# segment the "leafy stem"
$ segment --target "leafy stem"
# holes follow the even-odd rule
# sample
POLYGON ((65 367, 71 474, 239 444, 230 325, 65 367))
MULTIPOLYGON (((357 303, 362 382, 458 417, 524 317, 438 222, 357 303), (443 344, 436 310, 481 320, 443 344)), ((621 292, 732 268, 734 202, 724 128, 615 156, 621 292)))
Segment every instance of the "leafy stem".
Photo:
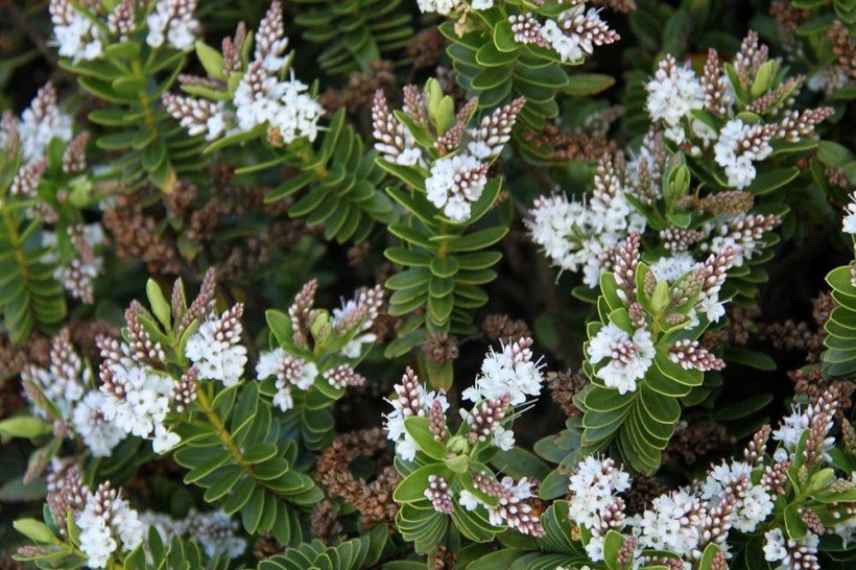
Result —
POLYGON ((231 455, 235 463, 244 470, 252 473, 252 467, 246 462, 240 449, 225 426, 222 420, 214 409, 213 404, 207 389, 203 383, 197 384, 197 402, 223 445, 231 455))

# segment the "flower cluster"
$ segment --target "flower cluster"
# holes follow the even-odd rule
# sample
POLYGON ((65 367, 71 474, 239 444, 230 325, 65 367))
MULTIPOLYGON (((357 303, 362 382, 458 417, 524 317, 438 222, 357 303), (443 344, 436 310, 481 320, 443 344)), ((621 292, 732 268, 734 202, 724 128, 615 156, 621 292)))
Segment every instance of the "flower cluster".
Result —
POLYGON ((158 453, 165 453, 179 443, 180 437, 168 429, 164 423, 174 394, 175 382, 171 377, 146 365, 137 356, 130 345, 108 337, 98 337, 98 344, 101 352, 102 362, 99 374, 101 382, 100 388, 106 397, 103 408, 104 416, 124 433, 152 440, 154 450, 158 453))
MULTIPOLYGON (((195 94, 194 87, 203 86, 202 95, 210 94, 212 88, 222 95, 213 100, 167 94, 163 98, 166 109, 191 135, 204 134, 208 140, 214 140, 226 135, 251 131, 266 124, 268 140, 275 145, 289 144, 302 137, 314 142, 318 132, 318 122, 323 112, 322 107, 308 91, 308 86, 295 78, 292 71, 288 79, 282 78, 292 57, 284 52, 288 46, 288 39, 285 35, 282 6, 280 0, 274 0, 259 25, 255 39, 255 49, 252 61, 243 69, 240 54, 249 38, 241 26, 233 37, 223 40, 223 55, 213 79, 182 76, 183 88, 195 94)), ((182 0, 170 0, 169 5, 189 3, 182 0)))
POLYGON ((142 543, 146 527, 135 510, 131 509, 127 500, 123 499, 120 492, 112 487, 108 481, 100 485, 94 492, 88 493, 84 508, 74 519, 80 530, 80 547, 87 557, 87 564, 93 568, 105 568, 114 552, 118 550, 131 551, 142 543))
POLYGON ((795 142, 815 136, 815 127, 833 114, 833 109, 829 107, 801 111, 790 110, 801 79, 777 79, 781 62, 769 58, 766 46, 760 45, 756 32, 750 32, 744 40, 733 64, 722 65, 716 50, 710 49, 702 76, 698 76, 688 65, 680 66, 670 54, 661 60, 654 76, 646 86, 648 93, 646 108, 651 118, 664 129, 664 136, 691 155, 700 157, 712 149, 712 161, 725 172, 724 184, 740 190, 749 187, 757 177, 757 165, 772 156, 775 143, 795 142))
POLYGON ((283 411, 288 411, 294 407, 294 401, 291 393, 292 387, 305 391, 309 390, 313 385, 318 375, 318 367, 312 362, 307 362, 301 358, 289 355, 283 348, 277 348, 271 351, 263 353, 260 357, 256 369, 256 373, 259 380, 275 376, 277 392, 273 399, 273 403, 283 411))
POLYGON ((623 172, 611 157, 605 157, 599 161, 594 179, 594 188, 590 196, 582 201, 575 201, 562 194, 538 197, 525 222, 533 241, 542 248, 553 264, 563 270, 583 273, 583 283, 592 288, 597 286, 601 272, 609 269, 613 252, 625 242, 629 234, 642 232, 646 225, 645 217, 634 210, 627 198, 629 191, 622 181, 623 172))
POLYGON ((240 381, 247 359, 247 349, 240 343, 243 330, 240 320, 243 313, 243 304, 238 303, 218 316, 210 316, 188 340, 185 351, 187 358, 191 360, 202 378, 217 380, 228 386, 233 386, 240 381))
MULTIPOLYGON (((586 530, 581 539, 591 560, 596 563, 604 560, 604 537, 610 530, 622 533, 633 566, 657 563, 676 568, 695 567, 709 545, 714 545, 725 559, 732 557, 730 533, 740 533, 750 536, 764 529, 764 558, 786 569, 818 568, 818 535, 827 532, 824 521, 840 521, 835 529, 846 541, 854 511, 800 496, 786 480, 773 487, 770 475, 776 466, 791 465, 764 453, 771 430, 767 425, 756 434, 746 452, 746 461, 733 460, 712 465, 702 480, 655 497, 640 515, 626 515, 623 496, 631 487, 630 477, 609 458, 586 457, 580 461, 569 479, 568 515, 572 523, 586 530), (795 528, 792 521, 786 525, 782 509, 776 507, 776 497, 784 497, 796 507, 806 528, 795 528)), ((803 465, 804 478, 823 471, 823 480, 813 479, 819 487, 807 492, 820 499, 824 493, 853 492, 851 481, 834 479, 831 469, 824 469, 824 465, 803 465)), ((779 431, 786 430, 807 448, 812 429, 804 422, 802 427, 792 427, 793 420, 786 419, 779 431)), ((834 413, 834 393, 825 393, 814 407, 828 414, 834 413)))
POLYGON ((408 368, 399 383, 394 386, 396 398, 387 401, 394 409, 384 416, 384 426, 388 439, 395 443, 396 454, 403 459, 409 461, 415 458, 418 447, 416 442, 405 428, 405 420, 410 417, 426 416, 437 407, 444 415, 449 406, 446 396, 440 392, 426 390, 413 370, 408 368))
POLYGON ((71 0, 51 0, 49 5, 53 29, 59 54, 75 61, 98 59, 103 53, 103 42, 99 35, 98 28, 92 20, 78 10, 71 0))
POLYGON ((127 41, 132 34, 142 26, 147 30, 146 43, 153 48, 160 48, 166 44, 175 50, 183 51, 191 49, 200 31, 200 24, 194 14, 198 0, 157 0, 150 9, 141 10, 139 3, 132 0, 122 0, 109 5, 92 2, 81 4, 68 0, 51 0, 49 5, 55 40, 60 55, 75 62, 95 60, 104 56, 105 47, 113 41, 127 41))
POLYGON ((245 552, 247 545, 246 540, 237 534, 239 524, 222 510, 200 512, 193 509, 183 518, 176 519, 167 515, 150 511, 141 512, 139 516, 147 528, 156 528, 163 541, 169 541, 176 537, 188 536, 196 540, 208 556, 212 558, 219 555, 225 555, 231 558, 238 558, 245 552))
POLYGON ((312 308, 318 281, 312 280, 307 282, 296 296, 288 312, 291 323, 291 343, 262 353, 256 367, 256 375, 259 380, 274 378, 276 392, 272 402, 284 412, 295 408, 294 389, 304 392, 311 390, 319 378, 335 390, 344 391, 348 386, 364 386, 367 380, 352 368, 364 357, 364 346, 373 343, 377 337, 370 331, 384 304, 384 295, 381 286, 359 289, 351 300, 343 300, 342 306, 333 310, 331 315, 325 311, 312 308))
POLYGON ((127 434, 106 416, 106 396, 99 391, 91 388, 93 381, 92 371, 75 350, 68 329, 64 329, 51 340, 50 357, 50 367, 43 368, 30 364, 21 371, 22 379, 25 383, 25 393, 33 403, 35 413, 40 417, 64 423, 71 429, 71 435, 79 436, 94 457, 109 457, 113 449, 127 434))
POLYGON ((541 508, 533 489, 534 482, 524 477, 517 481, 509 477, 503 477, 500 481, 496 481, 488 472, 474 474, 473 485, 480 492, 496 501, 495 507, 483 502, 475 495, 465 490, 461 492, 460 503, 466 510, 473 510, 480 505, 487 509, 490 523, 496 526, 505 526, 522 534, 535 537, 540 537, 544 535, 544 530, 539 520, 541 508))
POLYGON ((547 46, 558 54, 563 62, 578 63, 593 53, 594 47, 616 43, 620 38, 619 34, 610 28, 601 18, 599 9, 591 8, 587 10, 584 2, 577 2, 569 9, 561 13, 554 19, 547 19, 540 27, 539 33, 533 34, 527 24, 535 19, 529 14, 509 16, 513 31, 516 24, 524 23, 523 34, 515 33, 515 40, 519 42, 547 46))
MULTIPOLYGON (((101 271, 104 259, 96 253, 95 248, 105 243, 104 228, 99 224, 94 224, 81 224, 70 226, 66 229, 68 240, 74 249, 75 255, 65 263, 60 259, 55 259, 58 263, 54 275, 71 296, 91 305, 94 301, 94 292, 95 280, 101 271)), ((43 231, 42 236, 42 243, 53 251, 57 248, 59 238, 55 232, 43 231)))
MULTIPOLYGON (((149 46, 156 48, 162 46, 165 42, 175 49, 183 51, 191 49, 201 26, 194 16, 194 12, 197 4, 197 0, 158 0, 153 10, 147 17, 148 33, 146 41, 149 46)), ((121 3, 116 9, 121 9, 121 3)))
POLYGON ((426 198, 449 219, 457 223, 464 223, 471 217, 473 206, 481 197, 488 182, 488 172, 491 162, 500 155, 504 146, 510 139, 517 117, 524 107, 525 99, 519 98, 485 116, 472 127, 468 127, 479 101, 472 99, 460 109, 449 125, 440 125, 434 120, 431 105, 440 96, 436 82, 429 82, 423 94, 413 84, 405 87, 403 112, 410 120, 404 124, 391 112, 383 91, 376 92, 372 108, 373 132, 376 142, 375 147, 387 162, 419 168, 425 179, 426 198), (434 146, 419 149, 415 135, 410 130, 411 126, 433 132, 434 146), (426 162, 430 163, 428 171, 422 170, 426 162))
POLYGON ((569 517, 579 525, 591 531, 591 537, 586 547, 587 554, 594 560, 603 560, 603 544, 605 535, 608 530, 621 527, 624 522, 624 502, 618 495, 630 489, 630 476, 616 467, 612 459, 600 459, 590 456, 580 461, 575 471, 569 478, 569 490, 571 498, 569 505, 569 517))
POLYGON ((19 146, 24 163, 30 167, 29 174, 24 174, 24 170, 19 174, 36 180, 25 185, 21 182, 16 183, 19 188, 25 187, 32 188, 33 191, 18 191, 24 194, 33 195, 40 174, 36 175, 34 168, 44 170, 44 166, 39 163, 44 157, 47 148, 52 139, 58 139, 67 143, 73 138, 72 118, 59 108, 57 91, 52 82, 42 86, 18 120, 10 114, 4 115, 0 135, 0 141, 5 147, 13 138, 19 146))
POLYGON ((695 263, 690 259, 674 270, 640 263, 638 235, 632 234, 626 245, 617 251, 614 256, 612 277, 616 287, 612 291, 609 278, 602 286, 608 295, 614 294, 620 304, 619 313, 611 313, 606 321, 592 335, 586 347, 586 353, 594 375, 605 387, 617 390, 619 394, 633 393, 657 357, 657 347, 666 348, 669 359, 683 369, 696 371, 721 370, 726 363, 692 339, 673 339, 664 347, 663 327, 673 331, 697 326, 701 316, 711 323, 721 318, 725 311, 720 293, 729 269, 733 264, 736 255, 733 248, 726 248, 721 254, 712 254, 703 262, 695 263))
POLYGON ((502 344, 500 353, 491 349, 482 362, 480 374, 476 379, 474 385, 463 392, 463 398, 477 404, 483 401, 507 398, 510 404, 516 406, 524 403, 528 397, 539 396, 544 379, 541 372, 543 367, 539 360, 535 360, 531 348, 533 339, 526 337, 519 340, 502 344))
POLYGON ((598 369, 596 374, 604 383, 608 387, 617 389, 621 395, 635 390, 637 381, 642 379, 654 360, 655 350, 651 334, 647 329, 641 328, 633 331, 632 335, 610 322, 600 330, 590 342, 588 348, 590 362, 595 365, 608 358, 608 363, 598 369))

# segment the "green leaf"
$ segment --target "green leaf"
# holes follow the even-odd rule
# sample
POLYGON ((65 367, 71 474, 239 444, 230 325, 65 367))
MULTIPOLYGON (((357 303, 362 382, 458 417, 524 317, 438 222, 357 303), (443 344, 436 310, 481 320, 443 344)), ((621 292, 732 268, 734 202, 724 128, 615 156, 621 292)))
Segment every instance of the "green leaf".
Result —
POLYGON ((293 334, 292 324, 290 318, 283 312, 271 309, 265 312, 266 322, 274 337, 279 345, 296 353, 292 340, 293 334))
POLYGON ((578 73, 571 76, 568 84, 563 90, 564 93, 579 97, 595 95, 608 89, 615 84, 615 79, 608 75, 592 73, 578 73))
POLYGON ((800 170, 796 167, 788 167, 779 169, 769 170, 758 174, 748 189, 753 195, 765 195, 781 188, 789 183, 799 176, 800 170))
POLYGON ((520 49, 520 44, 518 44, 514 38, 515 35, 511 28, 511 24, 507 19, 503 19, 494 26, 493 31, 493 42, 496 48, 501 52, 514 52, 520 49))
POLYGON ((614 530, 609 530, 604 540, 603 551, 604 561, 609 569, 610 570, 624 570, 618 563, 618 556, 624 542, 624 537, 619 533, 614 530))
POLYGON ((699 564, 698 570, 713 570, 713 565, 716 556, 720 551, 716 544, 708 544, 703 553, 701 560, 699 564))
POLYGON ((496 226, 475 232, 464 236, 450 238, 448 244, 448 250, 451 252, 473 252, 485 249, 498 242, 509 232, 507 227, 496 226))
POLYGON ((768 371, 776 370, 777 366, 775 360, 767 354, 749 349, 741 349, 728 347, 724 353, 724 359, 729 363, 739 364, 759 370, 768 371))
POLYGON ((407 432, 416 442, 420 450, 430 457, 439 461, 444 460, 447 454, 444 444, 436 440, 429 427, 429 418, 422 416, 413 416, 405 419, 405 428, 407 432))
POLYGON ((448 477, 449 473, 442 463, 432 463, 415 470, 402 480, 395 489, 393 497, 396 502, 401 503, 410 503, 425 500, 424 493, 425 489, 427 489, 429 476, 436 475, 448 477))
POLYGON ((47 525, 33 518, 19 519, 13 522, 13 527, 19 532, 35 542, 46 544, 59 542, 47 525))
POLYGON ((739 401, 733 404, 719 408, 714 411, 714 417, 720 421, 735 421, 749 417, 759 412, 768 406, 773 401, 773 394, 758 394, 739 401))
POLYGON ((14 437, 32 439, 42 435, 50 434, 53 430, 50 424, 36 417, 35 416, 16 416, 0 421, 0 433, 5 437, 14 437))
POLYGON ((168 332, 171 328, 171 310, 169 302, 165 298, 160 287, 157 282, 150 278, 146 282, 146 291, 149 303, 152 310, 155 315, 168 332))
POLYGON ((201 39, 195 42, 195 50, 198 58, 202 64, 207 74, 214 79, 225 81, 227 78, 223 70, 223 57, 218 51, 204 43, 201 39))
POLYGON ((798 541, 806 535, 807 528, 799 513, 800 507, 800 503, 791 503, 785 508, 784 515, 785 528, 788 536, 790 539, 798 541))

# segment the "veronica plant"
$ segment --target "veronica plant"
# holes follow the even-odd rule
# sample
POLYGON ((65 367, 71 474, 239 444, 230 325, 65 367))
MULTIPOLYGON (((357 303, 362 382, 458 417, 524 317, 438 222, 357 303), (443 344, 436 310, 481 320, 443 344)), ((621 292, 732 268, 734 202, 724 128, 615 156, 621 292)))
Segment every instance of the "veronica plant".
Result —
POLYGON ((741 457, 711 465, 704 477, 691 485, 655 497, 640 515, 628 516, 624 494, 630 487, 632 478, 611 459, 593 456, 582 459, 570 475, 567 491, 571 499, 557 501, 541 516, 544 527, 557 526, 565 532, 556 533, 556 540, 539 540, 537 548, 512 546, 484 556, 469 567, 483 569, 502 562, 514 569, 542 565, 550 567, 605 567, 614 570, 676 568, 711 570, 729 567, 753 568, 758 560, 780 568, 821 568, 821 561, 831 562, 853 535, 856 494, 844 446, 836 446, 832 431, 838 395, 829 391, 808 407, 797 406, 775 431, 765 425, 754 436, 741 457))
POLYGON ((94 282, 102 262, 95 249, 104 241, 100 224, 86 224, 83 210, 94 202, 92 179, 87 171, 87 144, 90 136, 85 131, 73 137, 71 117, 60 108, 55 87, 49 83, 43 86, 20 118, 6 113, 0 126, 0 137, 4 150, 0 196, 0 243, 3 247, 2 260, 4 274, 0 305, 12 342, 19 343, 26 340, 35 328, 52 333, 66 314, 66 300, 63 288, 74 298, 90 305, 94 300, 94 282))
POLYGON ((701 346, 697 340, 711 322, 724 312, 721 291, 728 269, 736 257, 732 248, 710 258, 673 280, 659 278, 639 257, 639 238, 633 234, 617 255, 613 271, 601 274, 601 294, 597 302, 599 320, 589 324, 584 371, 593 384, 578 396, 584 411, 582 445, 597 451, 613 444, 624 461, 640 472, 653 473, 659 465, 661 452, 667 445, 681 414, 681 399, 703 385, 705 371, 723 369, 724 362, 701 346))
POLYGON ((272 334, 271 343, 274 349, 261 355, 256 370, 259 380, 272 379, 263 383, 263 391, 273 394, 273 404, 288 416, 298 418, 305 445, 314 451, 328 446, 334 434, 334 423, 331 406, 344 395, 347 387, 366 386, 366 379, 353 368, 367 355, 376 339, 371 330, 385 300, 381 286, 359 290, 352 299, 343 302, 343 306, 331 312, 313 307, 317 283, 313 280, 305 285, 286 314, 273 310, 267 311, 267 322, 272 334))
POLYGON ((556 118, 560 112, 556 96, 567 89, 571 93, 576 79, 585 84, 585 77, 570 77, 565 67, 580 65, 592 54, 595 47, 615 43, 620 37, 601 19, 599 9, 586 7, 584 1, 570 4, 560 1, 535 2, 510 0, 465 1, 461 0, 419 1, 422 12, 435 12, 450 18, 438 28, 450 43, 447 53, 455 68, 457 81, 464 90, 478 96, 480 109, 493 109, 513 98, 523 97, 527 102, 520 115, 522 124, 537 131, 543 129, 548 120, 556 118))
POLYGON ((759 196, 782 187, 799 175, 799 168, 787 164, 815 146, 815 127, 834 113, 830 107, 799 110, 793 108, 794 97, 803 81, 800 77, 787 77, 779 61, 769 57, 767 46, 761 44, 755 32, 749 32, 733 62, 723 64, 715 50, 710 50, 700 77, 689 66, 681 66, 668 54, 660 62, 654 78, 648 83, 646 108, 653 122, 662 127, 666 140, 687 153, 689 165, 697 176, 714 190, 730 189, 747 190, 759 196))
POLYGON ((856 5, 848 0, 820 3, 778 0, 770 3, 769 15, 775 22, 776 37, 787 54, 788 61, 807 73, 807 88, 826 95, 829 102, 845 102, 856 96, 852 83, 854 70, 850 56, 853 52, 852 26, 856 23, 856 5))
POLYGON ((446 416, 448 403, 443 392, 427 391, 412 370, 408 369, 395 389, 396 397, 389 402, 395 408, 386 417, 387 435, 396 445, 396 467, 404 478, 395 490, 394 499, 402 505, 396 518, 397 525, 405 540, 414 542, 417 553, 430 552, 445 540, 450 521, 461 535, 477 543, 490 542, 506 528, 524 535, 539 537, 545 533, 539 521, 541 506, 533 489, 535 482, 525 477, 517 481, 508 476, 499 479, 487 464, 498 450, 510 450, 514 445, 514 435, 510 428, 513 421, 522 411, 519 407, 540 393, 542 381, 541 366, 531 352, 532 339, 527 338, 503 346, 501 352, 492 352, 485 359, 474 385, 463 392, 463 398, 473 403, 471 410, 461 412, 463 420, 456 426, 450 426, 446 416))
POLYGON ((367 237, 376 221, 390 223, 394 213, 391 203, 375 188, 384 178, 383 171, 375 166, 373 153, 365 152, 362 140, 352 127, 345 123, 345 111, 341 110, 331 119, 318 148, 313 145, 320 132, 319 121, 324 111, 307 85, 295 78, 290 68, 292 54, 286 52, 289 39, 285 36, 282 4, 275 0, 260 23, 254 38, 241 23, 232 37, 224 38, 221 53, 201 42, 196 43, 196 52, 209 77, 181 76, 181 89, 191 96, 167 94, 163 97, 166 108, 192 135, 204 135, 211 142, 204 152, 208 154, 238 144, 253 145, 257 162, 236 170, 236 174, 243 175, 264 171, 277 166, 290 166, 297 170, 296 174, 268 194, 267 201, 281 200, 309 188, 289 209, 290 216, 305 218, 310 226, 323 225, 326 239, 362 241, 367 237))
POLYGON ((414 32, 411 15, 401 8, 401 0, 384 1, 378 0, 361 0, 344 6, 328 0, 298 0, 303 7, 294 22, 305 29, 302 36, 306 41, 325 46, 317 60, 324 71, 331 74, 349 73, 358 70, 367 71, 372 63, 383 57, 393 57, 405 47, 414 32))
POLYGON ((160 98, 169 89, 185 65, 187 51, 191 49, 200 26, 194 15, 197 0, 163 0, 142 4, 130 0, 81 4, 65 0, 50 0, 50 12, 62 67, 77 76, 79 85, 104 105, 88 114, 89 120, 105 129, 95 137, 96 146, 108 152, 118 152, 119 159, 111 162, 108 174, 133 187, 149 182, 166 192, 172 192, 179 176, 198 171, 206 165, 201 156, 202 137, 185 137, 160 104, 160 98))
MULTIPOLYGON (((394 291, 390 299, 390 315, 403 316, 423 307, 426 315, 403 330, 406 335, 396 347, 404 352, 423 341, 424 331, 465 333, 473 331, 471 310, 482 306, 489 301, 481 286, 493 281, 497 274, 491 269, 501 258, 501 253, 487 249, 501 240, 508 231, 506 224, 489 215, 500 196, 502 179, 488 177, 491 164, 499 157, 525 101, 518 99, 483 117, 471 128, 470 123, 479 104, 473 98, 455 113, 453 98, 443 94, 437 81, 430 79, 422 93, 414 86, 406 86, 404 108, 392 113, 384 95, 378 91, 373 106, 373 121, 380 166, 406 184, 407 190, 391 187, 386 191, 406 212, 405 218, 389 227, 390 233, 402 242, 402 246, 387 248, 384 256, 404 269, 386 282, 385 286, 394 291), (476 226, 483 218, 492 221, 488 227, 476 226)), ((451 379, 449 362, 446 371, 437 373, 451 379)))

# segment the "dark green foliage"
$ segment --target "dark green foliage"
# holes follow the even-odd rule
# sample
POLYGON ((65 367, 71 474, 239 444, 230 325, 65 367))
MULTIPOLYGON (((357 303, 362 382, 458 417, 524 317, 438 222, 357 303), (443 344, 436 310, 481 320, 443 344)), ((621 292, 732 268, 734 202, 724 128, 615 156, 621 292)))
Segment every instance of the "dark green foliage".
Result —
POLYGON ((361 70, 366 72, 372 63, 382 58, 395 60, 396 56, 407 44, 414 32, 410 16, 400 0, 296 0, 297 12, 294 22, 305 29, 301 37, 309 43, 324 46, 317 60, 322 70, 329 74, 343 74, 361 70))
POLYGON ((346 121, 345 111, 341 110, 334 115, 316 153, 311 147, 289 148, 285 154, 271 162, 237 170, 241 175, 284 162, 293 163, 299 172, 269 193, 265 200, 273 203, 304 191, 289 209, 289 216, 296 218, 304 218, 310 227, 320 225, 324 227, 324 237, 329 240, 361 242, 369 236, 376 221, 387 225, 394 220, 396 213, 390 202, 377 188, 385 182, 384 172, 376 165, 374 152, 366 150, 363 140, 346 121))
POLYGON ((188 470, 184 477, 185 483, 197 485, 205 489, 205 501, 220 504, 227 514, 239 514, 244 528, 248 533, 269 532, 282 544, 297 544, 302 541, 303 531, 297 509, 308 509, 324 496, 310 477, 294 468, 298 451, 294 442, 286 440, 281 422, 273 420, 271 404, 263 399, 256 384, 250 384, 242 388, 236 386, 215 391, 201 387, 197 394, 198 410, 177 428, 187 445, 175 453, 175 461, 188 470))

